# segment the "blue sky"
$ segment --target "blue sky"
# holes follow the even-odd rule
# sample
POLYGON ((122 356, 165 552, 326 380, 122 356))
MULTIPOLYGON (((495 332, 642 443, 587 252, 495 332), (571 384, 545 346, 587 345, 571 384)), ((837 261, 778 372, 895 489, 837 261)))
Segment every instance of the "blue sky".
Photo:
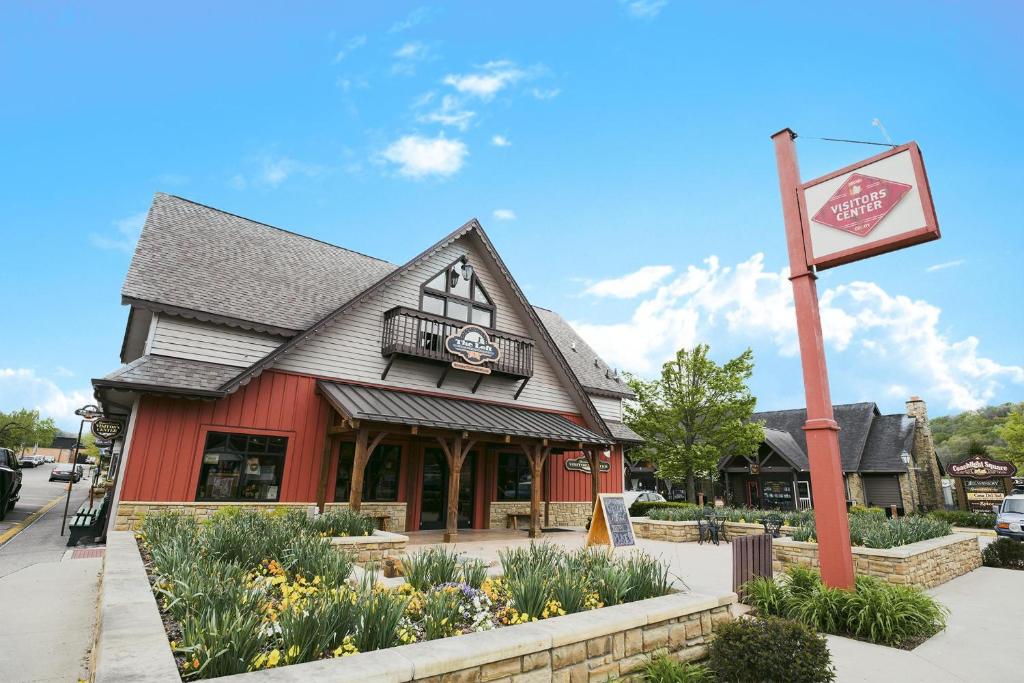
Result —
POLYGON ((255 10, 248 3, 3 3, 0 12, 0 125, 5 132, 0 177, 0 227, 4 247, 0 409, 36 405, 71 428, 70 412, 91 395, 89 379, 115 370, 126 314, 118 296, 137 232, 154 191, 169 192, 400 263, 472 216, 479 217, 532 302, 561 311, 616 367, 649 374, 678 346, 707 341, 720 361, 751 345, 758 363, 752 385, 762 408, 802 406, 802 386, 793 338, 782 224, 770 134, 787 125, 806 137, 797 144, 805 179, 876 153, 880 148, 813 141, 811 135, 884 141, 876 117, 896 142, 916 139, 925 154, 943 240, 825 272, 820 280, 834 402, 873 400, 893 412, 911 392, 927 398, 933 415, 1024 397, 1022 142, 1024 50, 1018 36, 1024 13, 1017 3, 694 3, 636 2, 398 4, 283 3, 255 10))

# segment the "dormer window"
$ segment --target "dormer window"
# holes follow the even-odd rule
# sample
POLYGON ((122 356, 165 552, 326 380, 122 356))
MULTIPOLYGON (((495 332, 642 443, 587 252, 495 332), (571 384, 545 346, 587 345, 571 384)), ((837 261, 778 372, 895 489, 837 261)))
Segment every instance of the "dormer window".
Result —
POLYGON ((494 328, 495 309, 491 299, 467 259, 463 258, 457 261, 427 281, 422 287, 420 309, 425 312, 479 325, 488 328, 494 328))

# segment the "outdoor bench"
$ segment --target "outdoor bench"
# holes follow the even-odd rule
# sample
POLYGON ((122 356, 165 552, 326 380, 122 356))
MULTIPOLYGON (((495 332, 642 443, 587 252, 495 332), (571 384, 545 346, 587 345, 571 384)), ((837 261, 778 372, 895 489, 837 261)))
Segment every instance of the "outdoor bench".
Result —
POLYGON ((66 546, 75 546, 81 538, 95 538, 103 534, 107 518, 109 496, 105 495, 97 505, 91 507, 86 503, 79 508, 69 525, 69 538, 66 546))
POLYGON ((520 528, 519 523, 520 519, 525 520, 528 526, 530 522, 531 516, 529 513, 507 513, 506 528, 509 529, 519 530, 520 528))

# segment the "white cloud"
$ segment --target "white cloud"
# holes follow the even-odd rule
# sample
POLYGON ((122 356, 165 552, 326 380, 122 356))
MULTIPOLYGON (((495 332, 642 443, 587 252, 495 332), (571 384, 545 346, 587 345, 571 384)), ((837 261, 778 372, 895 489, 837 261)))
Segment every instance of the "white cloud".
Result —
MULTIPOLYGON (((436 123, 446 126, 452 126, 462 131, 466 130, 476 114, 474 111, 463 108, 461 101, 452 95, 444 95, 438 108, 432 111, 417 115, 417 121, 424 123, 436 123)), ((424 95, 417 99, 417 103, 424 101, 424 95)), ((425 101, 428 102, 434 98, 430 97, 425 101)))
POLYGON ((303 162, 287 157, 277 157, 265 156, 255 161, 256 169, 249 174, 237 173, 228 180, 228 185, 237 190, 244 190, 251 186, 276 188, 293 176, 300 175, 309 178, 317 177, 325 173, 328 169, 320 165, 303 162))
POLYGON ((492 145, 499 147, 507 147, 512 145, 511 141, 505 136, 500 134, 492 135, 491 141, 492 145))
POLYGON ((419 42, 410 42, 405 44, 392 54, 398 60, 392 67, 391 71, 393 74, 406 75, 415 75, 417 64, 427 60, 431 57, 431 50, 426 44, 419 42))
POLYGON ((658 284, 672 273, 674 269, 670 266, 644 266, 639 270, 621 277, 603 280, 591 284, 583 293, 595 296, 627 299, 636 297, 655 288, 658 284))
MULTIPOLYGON (((979 355, 979 338, 971 336, 956 341, 942 331, 939 308, 927 302, 889 293, 873 282, 856 281, 826 289, 819 298, 824 339, 833 354, 843 354, 843 368, 864 366, 865 373, 878 373, 880 392, 916 393, 944 401, 950 409, 974 410, 992 399, 1005 383, 1024 384, 1024 367, 1003 364, 979 355)), ((702 266, 689 266, 638 304, 628 321, 606 324, 572 323, 608 363, 639 373, 651 373, 679 348, 724 335, 757 346, 769 342, 779 355, 794 356, 798 353, 791 288, 787 270, 765 271, 763 254, 757 254, 733 267, 722 266, 716 257, 708 257, 702 266)), ((601 295, 615 280, 592 284, 587 292, 600 285, 601 295)))
POLYGON ((403 19, 394 23, 388 30, 389 33, 396 33, 405 31, 418 25, 428 18, 431 12, 430 8, 426 7, 420 7, 415 9, 411 12, 403 19))
POLYGON ((626 9, 629 14, 634 17, 643 19, 656 17, 667 4, 667 0, 619 0, 626 9))
POLYGON ((497 220, 513 220, 517 217, 514 211, 510 209, 495 209, 493 212, 493 217, 497 220))
POLYGON ((66 392, 50 379, 38 376, 34 370, 25 368, 0 368, 0 410, 8 411, 26 408, 39 410, 41 416, 53 418, 59 427, 68 430, 77 429, 79 420, 74 414, 75 410, 89 403, 95 403, 90 389, 79 389, 66 392))
POLYGON ((492 99, 497 93, 527 76, 527 72, 517 67, 513 62, 506 60, 497 60, 482 65, 476 73, 466 74, 448 74, 443 80, 444 84, 451 86, 461 93, 476 97, 486 101, 492 99))
POLYGON ((112 222, 117 233, 114 237, 92 233, 88 236, 93 245, 102 249, 129 252, 133 251, 147 216, 147 212, 142 212, 112 222))
POLYGON ((559 95, 561 91, 559 88, 552 88, 546 89, 534 88, 531 92, 534 98, 541 100, 553 99, 559 95))
POLYGON ((952 261, 931 265, 924 270, 928 273, 959 266, 965 263, 964 258, 952 261))
POLYGON ((366 45, 367 39, 365 35, 359 35, 353 37, 346 41, 342 48, 337 52, 334 58, 334 63, 339 63, 356 50, 366 45))
POLYGON ((380 155, 385 160, 397 165, 399 174, 412 178, 419 179, 432 175, 447 177, 452 175, 460 170, 468 153, 468 149, 462 141, 443 137, 430 138, 417 135, 407 135, 391 143, 380 155))

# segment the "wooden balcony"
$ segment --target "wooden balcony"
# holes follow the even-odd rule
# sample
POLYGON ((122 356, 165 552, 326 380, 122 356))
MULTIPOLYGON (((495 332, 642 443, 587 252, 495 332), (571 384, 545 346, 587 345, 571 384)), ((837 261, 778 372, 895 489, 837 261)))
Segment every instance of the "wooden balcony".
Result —
MULTIPOLYGON (((453 356, 445 347, 446 339, 468 323, 404 307, 396 307, 384 313, 381 354, 392 360, 396 355, 447 363, 463 359, 453 356)), ((490 366, 494 374, 501 374, 521 379, 529 379, 533 373, 533 340, 515 335, 486 328, 492 342, 501 350, 501 359, 490 366)))

